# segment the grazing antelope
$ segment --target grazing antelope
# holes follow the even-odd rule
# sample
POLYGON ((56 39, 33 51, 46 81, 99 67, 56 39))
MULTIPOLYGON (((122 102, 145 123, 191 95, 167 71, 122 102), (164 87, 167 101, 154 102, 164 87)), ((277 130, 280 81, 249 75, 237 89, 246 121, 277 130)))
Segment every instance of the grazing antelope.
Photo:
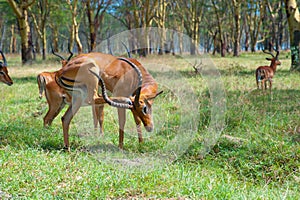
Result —
MULTIPOLYGON (((42 98, 43 93, 45 92, 45 96, 48 104, 49 109, 44 118, 44 126, 50 126, 55 118, 65 106, 66 104, 70 105, 72 100, 72 96, 71 96, 59 85, 57 83, 55 79, 56 73, 59 71, 54 71, 56 72, 44 72, 40 73, 37 77, 38 86, 39 90, 39 98, 42 98)), ((103 120, 104 116, 103 109, 104 105, 100 105, 95 108, 96 110, 97 108, 96 112, 100 115, 94 116, 94 128, 97 129, 99 122, 100 128, 100 134, 103 134, 103 120)), ((61 59, 62 67, 63 67, 68 63, 71 58, 73 54, 69 49, 70 56, 66 59, 61 56, 57 54, 52 50, 52 53, 57 56, 61 59)), ((119 100, 112 98, 115 102, 119 100)), ((103 99, 102 103, 104 104, 105 102, 103 99)))
POLYGON ((264 50, 263 52, 272 56, 272 58, 265 58, 270 61, 272 61, 271 62, 270 66, 261 66, 256 69, 256 80, 258 90, 259 88, 259 82, 261 82, 261 87, 263 90, 267 88, 267 82, 268 80, 269 84, 270 91, 271 93, 272 85, 272 79, 274 76, 276 71, 277 65, 281 65, 281 63, 278 59, 279 51, 276 51, 276 56, 275 56, 270 52, 268 52, 264 50))
MULTIPOLYGON (((71 101, 71 97, 56 83, 55 78, 57 71, 53 72, 43 72, 39 74, 38 73, 37 79, 39 91, 39 98, 42 98, 43 92, 45 92, 45 96, 48 104, 49 109, 43 120, 44 120, 44 126, 48 126, 51 125, 51 124, 54 119, 64 107, 67 102, 68 105, 71 101)), ((56 53, 55 53, 52 48, 52 53, 61 59, 62 67, 64 67, 69 61, 73 55, 69 48, 69 50, 70 56, 66 59, 56 53)))
POLYGON ((10 86, 14 83, 13 82, 9 75, 8 76, 7 63, 5 56, 1 50, 0 52, 0 53, 2 57, 3 61, 4 62, 0 61, 0 81, 10 86))
POLYGON ((64 141, 65 148, 69 148, 69 141, 68 136, 70 123, 73 117, 77 112, 82 104, 92 105, 93 109, 93 116, 100 116, 100 121, 103 121, 103 109, 98 113, 94 106, 103 105, 103 101, 110 104, 111 106, 118 107, 119 129, 119 148, 123 149, 124 129, 126 119, 125 116, 125 109, 130 109, 132 113, 137 127, 139 142, 143 142, 141 124, 142 123, 147 131, 153 131, 154 127, 152 116, 152 106, 154 98, 163 92, 156 93, 158 86, 156 82, 146 69, 135 59, 129 58, 120 58, 107 54, 92 52, 91 53, 78 55, 77 57, 72 59, 65 67, 58 71, 56 78, 59 85, 66 90, 69 95, 72 95, 72 103, 62 118, 64 141), (115 100, 111 101, 105 96, 106 88, 116 96, 115 100), (99 82, 102 88, 102 97, 98 95, 98 86, 99 82))

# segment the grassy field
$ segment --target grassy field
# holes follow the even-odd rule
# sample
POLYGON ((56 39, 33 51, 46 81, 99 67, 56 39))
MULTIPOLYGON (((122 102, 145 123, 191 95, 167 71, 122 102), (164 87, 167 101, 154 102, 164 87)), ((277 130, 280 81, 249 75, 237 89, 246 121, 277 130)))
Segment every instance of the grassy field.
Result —
POLYGON ((46 98, 38 99, 36 76, 39 72, 56 70, 61 66, 54 58, 44 62, 40 61, 28 66, 20 66, 20 56, 8 55, 9 71, 15 83, 11 87, 1 84, 0 89, 0 199, 14 198, 47 199, 115 199, 119 198, 192 199, 298 199, 300 194, 300 100, 300 73, 289 73, 290 59, 287 53, 280 54, 281 63, 274 79, 272 94, 256 90, 254 71, 257 66, 270 64, 265 59, 265 54, 242 54, 239 58, 227 57, 211 57, 212 61, 221 73, 221 82, 225 90, 226 110, 224 114, 225 124, 222 128, 222 134, 213 147, 206 149, 205 142, 219 134, 210 132, 214 109, 218 110, 218 106, 212 103, 213 93, 209 89, 207 79, 193 73, 191 65, 195 62, 193 57, 188 58, 165 56, 139 59, 159 82, 164 94, 155 100, 154 110, 156 127, 154 133, 144 133, 145 142, 139 145, 132 117, 128 111, 125 139, 125 152, 118 151, 118 132, 116 108, 105 108, 105 136, 100 136, 93 131, 90 107, 82 107, 72 122, 70 131, 71 153, 63 151, 62 127, 60 119, 65 110, 55 119, 51 127, 43 128, 43 117, 47 110, 46 98))

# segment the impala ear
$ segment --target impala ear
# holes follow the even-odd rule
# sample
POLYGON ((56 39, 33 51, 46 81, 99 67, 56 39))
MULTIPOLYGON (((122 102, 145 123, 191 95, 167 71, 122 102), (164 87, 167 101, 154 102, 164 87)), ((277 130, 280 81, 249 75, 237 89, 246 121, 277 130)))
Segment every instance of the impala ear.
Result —
POLYGON ((270 58, 266 58, 266 60, 271 61, 273 59, 270 58))
POLYGON ((157 93, 156 92, 155 96, 149 98, 146 100, 151 100, 155 98, 164 92, 162 91, 161 91, 157 93))

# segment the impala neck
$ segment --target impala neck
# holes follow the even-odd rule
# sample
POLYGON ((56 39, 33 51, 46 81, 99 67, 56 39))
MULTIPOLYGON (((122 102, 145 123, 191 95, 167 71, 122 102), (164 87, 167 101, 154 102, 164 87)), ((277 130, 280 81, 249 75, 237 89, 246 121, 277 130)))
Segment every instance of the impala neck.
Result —
POLYGON ((270 69, 271 67, 274 73, 275 74, 277 67, 276 60, 274 61, 272 61, 270 67, 270 69))

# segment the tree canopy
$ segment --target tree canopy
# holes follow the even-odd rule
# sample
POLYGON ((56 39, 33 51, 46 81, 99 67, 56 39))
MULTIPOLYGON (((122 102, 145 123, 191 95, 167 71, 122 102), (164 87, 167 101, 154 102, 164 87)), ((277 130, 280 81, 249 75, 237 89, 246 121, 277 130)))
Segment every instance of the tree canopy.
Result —
POLYGON ((232 0, 228 1, 216 0, 204 1, 188 0, 178 0, 174 1, 168 0, 127 0, 117 1, 107 0, 65 1, 51 0, 9 0, 0 3, 1 12, 0 17, 0 29, 2 34, 1 47, 5 52, 22 52, 23 64, 32 59, 31 52, 42 54, 45 60, 51 45, 55 51, 66 51, 67 47, 71 46, 72 50, 79 53, 93 51, 100 42, 119 32, 138 28, 157 27, 161 28, 159 47, 154 48, 150 46, 139 53, 145 55, 152 52, 160 54, 167 53, 182 53, 187 51, 191 54, 196 54, 200 52, 206 52, 223 56, 230 54, 238 57, 241 51, 254 51, 263 49, 290 49, 290 37, 285 2, 278 0, 262 0, 258 1, 252 0, 232 0), (183 44, 179 44, 179 49, 174 49, 172 42, 167 42, 165 37, 173 37, 166 35, 165 29, 175 30, 189 36, 193 41, 192 49, 183 49, 183 44))

